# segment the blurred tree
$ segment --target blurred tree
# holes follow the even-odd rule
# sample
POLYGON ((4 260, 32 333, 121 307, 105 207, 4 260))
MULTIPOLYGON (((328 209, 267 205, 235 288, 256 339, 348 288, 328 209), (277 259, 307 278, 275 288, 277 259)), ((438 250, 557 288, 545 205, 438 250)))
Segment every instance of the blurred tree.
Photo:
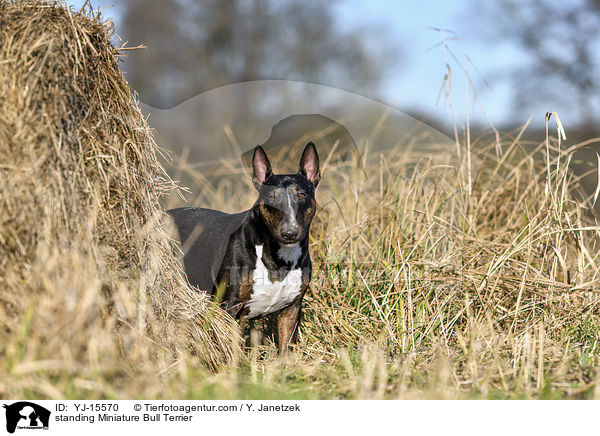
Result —
POLYGON ((508 73, 511 80, 519 108, 531 110, 531 103, 546 103, 549 110, 565 109, 577 111, 577 116, 583 124, 599 119, 593 108, 597 108, 600 101, 600 0, 572 0, 568 1, 556 0, 502 0, 498 2, 473 3, 479 13, 483 7, 486 19, 481 22, 489 36, 498 43, 508 42, 516 44, 525 54, 518 67, 508 73))
POLYGON ((393 45, 382 30, 378 28, 376 42, 372 29, 365 28, 342 31, 334 19, 334 2, 322 2, 302 0, 172 0, 131 0, 125 1, 120 29, 122 35, 131 45, 144 44, 148 48, 130 54, 124 67, 128 78, 145 103, 162 108, 171 107, 200 92, 230 83, 263 79, 285 79, 319 83, 366 93, 375 93, 385 68, 399 56, 391 56, 393 45))

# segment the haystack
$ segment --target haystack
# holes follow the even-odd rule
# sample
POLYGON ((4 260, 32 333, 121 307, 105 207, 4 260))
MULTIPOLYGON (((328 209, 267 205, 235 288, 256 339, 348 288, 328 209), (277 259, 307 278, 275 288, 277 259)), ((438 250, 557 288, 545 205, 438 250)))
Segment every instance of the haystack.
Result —
MULTIPOLYGON (((161 218, 160 199, 164 193, 177 189, 158 162, 152 134, 118 65, 122 53, 110 40, 114 27, 93 10, 73 11, 61 3, 37 1, 0 2, 0 397, 21 393, 35 382, 25 377, 14 377, 14 372, 31 375, 44 371, 111 371, 125 367, 156 374, 171 363, 172 358, 189 352, 212 366, 228 360, 235 351, 236 326, 229 317, 187 286, 173 252, 169 234, 161 218)), ((51 397, 65 394, 48 385, 43 393, 51 397)))

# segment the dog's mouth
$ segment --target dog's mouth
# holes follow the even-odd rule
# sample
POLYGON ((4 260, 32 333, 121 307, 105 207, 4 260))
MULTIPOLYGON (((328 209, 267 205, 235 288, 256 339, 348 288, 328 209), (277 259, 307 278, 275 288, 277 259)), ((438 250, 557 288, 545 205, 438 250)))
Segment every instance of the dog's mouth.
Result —
POLYGON ((281 235, 277 235, 277 239, 276 237, 278 243, 283 246, 290 247, 296 244, 302 240, 302 235, 303 234, 299 233, 296 235, 291 237, 289 236, 281 235))

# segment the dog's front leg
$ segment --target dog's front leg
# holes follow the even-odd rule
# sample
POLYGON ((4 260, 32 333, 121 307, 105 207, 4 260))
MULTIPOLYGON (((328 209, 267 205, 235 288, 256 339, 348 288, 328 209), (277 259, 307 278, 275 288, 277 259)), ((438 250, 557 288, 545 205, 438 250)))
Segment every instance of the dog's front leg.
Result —
POLYGON ((302 299, 298 299, 291 305, 281 310, 278 315, 277 320, 277 326, 278 346, 280 353, 282 353, 288 350, 290 344, 295 342, 301 318, 301 305, 302 299))

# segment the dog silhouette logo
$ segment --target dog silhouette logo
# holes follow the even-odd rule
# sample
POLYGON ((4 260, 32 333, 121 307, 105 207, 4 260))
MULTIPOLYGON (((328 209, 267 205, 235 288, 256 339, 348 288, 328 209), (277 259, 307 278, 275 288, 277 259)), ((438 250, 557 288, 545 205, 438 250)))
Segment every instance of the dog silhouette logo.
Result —
POLYGON ((16 429, 48 429, 50 416, 51 412, 43 407, 31 402, 22 401, 8 405, 4 405, 6 416, 6 428, 9 433, 14 433, 16 429))

